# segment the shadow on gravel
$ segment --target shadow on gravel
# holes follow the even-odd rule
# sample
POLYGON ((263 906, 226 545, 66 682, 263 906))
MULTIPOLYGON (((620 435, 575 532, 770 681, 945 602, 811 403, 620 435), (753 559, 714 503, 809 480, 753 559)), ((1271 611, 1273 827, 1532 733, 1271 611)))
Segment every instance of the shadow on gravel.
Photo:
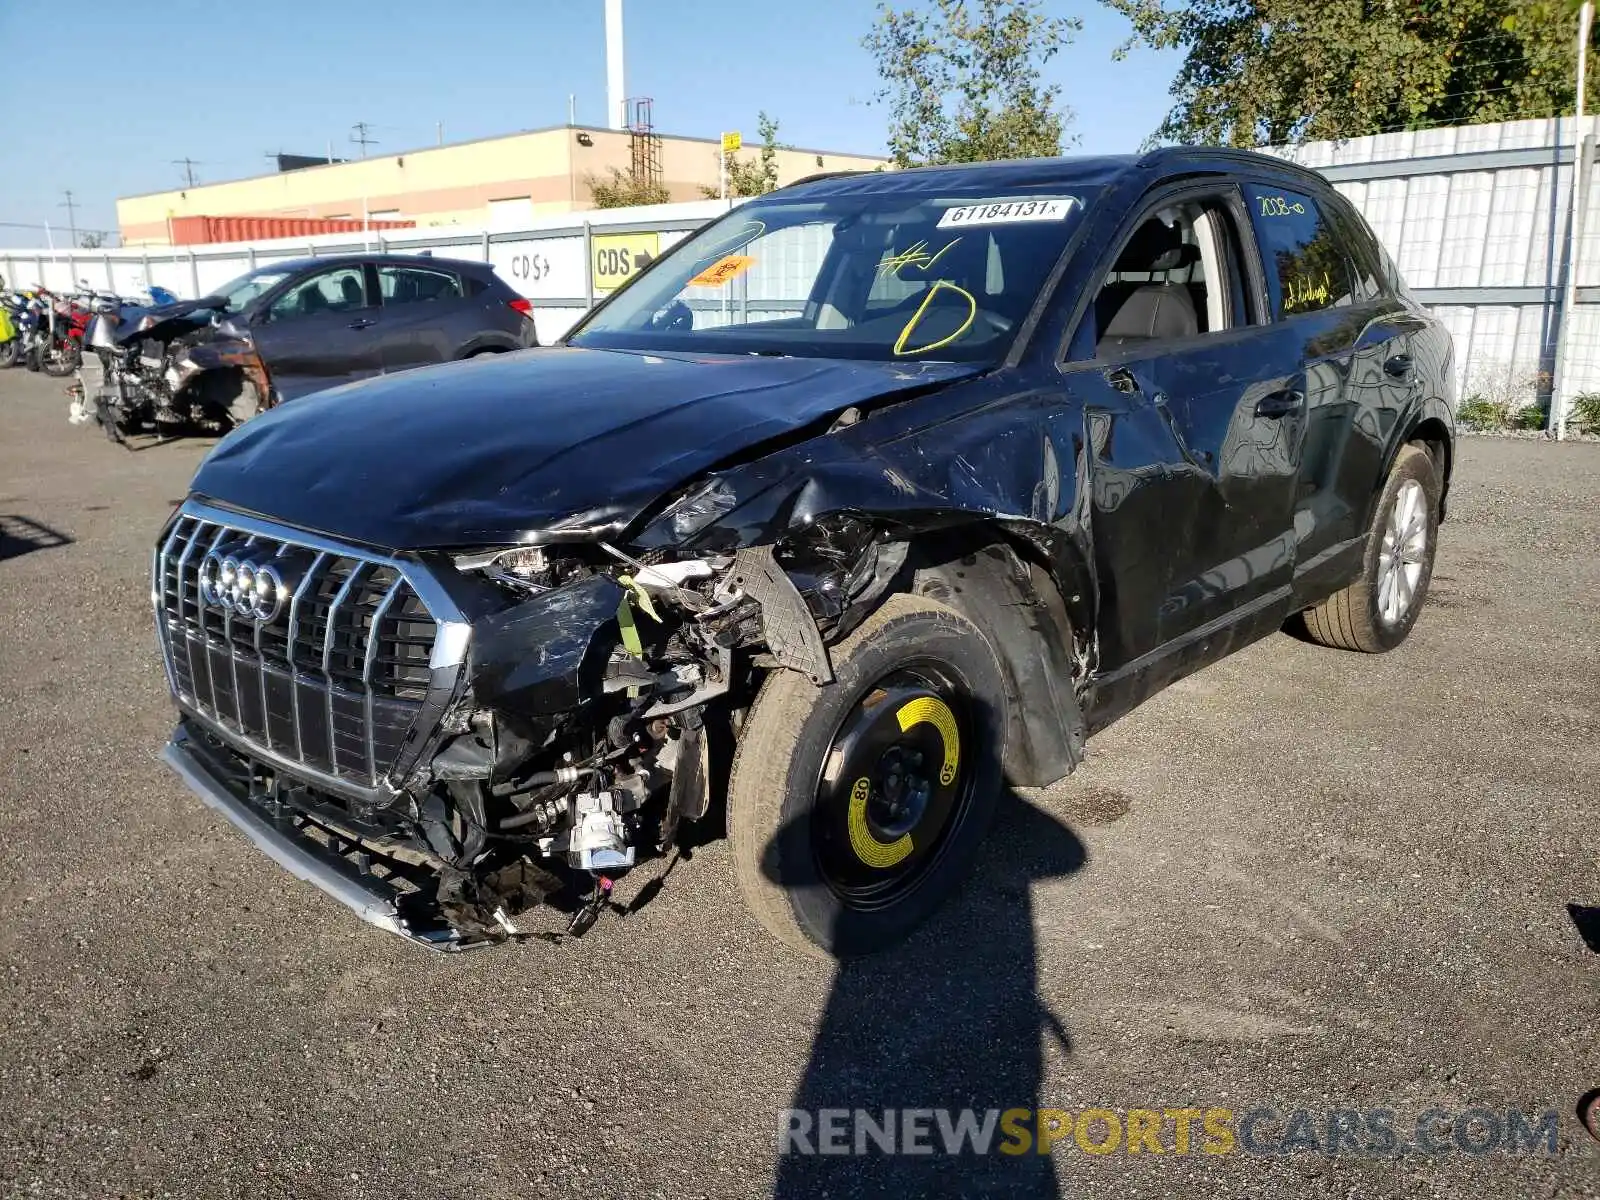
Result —
MULTIPOLYGON (((1050 1154, 1000 1154, 1005 1137, 997 1125, 987 1154, 947 1154, 937 1110, 945 1110, 953 1123, 968 1108, 981 1124, 990 1110, 1039 1109, 1046 1043, 1062 1056, 1072 1051, 1068 1031, 1039 995, 1032 883, 1073 874, 1086 862, 1083 843, 1054 817, 1016 796, 1007 796, 970 881, 909 942, 886 953, 842 963, 816 1033, 807 1069, 791 1104, 816 1118, 818 1109, 864 1110, 878 1123, 886 1110, 932 1109, 926 1121, 932 1153, 888 1155, 866 1141, 864 1155, 779 1154, 774 1195, 781 1200, 855 1196, 1059 1196, 1059 1186, 1050 1154)), ((1032 1110, 1021 1127, 1033 1131, 1032 1110)), ((904 1147, 903 1126, 895 1143, 904 1147)))
POLYGON ((1575 904, 1568 904, 1567 908, 1570 918, 1585 943, 1592 952, 1600 953, 1600 907, 1592 907, 1575 904))
POLYGON ((0 513, 0 561, 21 556, 34 551, 56 548, 71 544, 74 540, 69 536, 21 515, 0 513))

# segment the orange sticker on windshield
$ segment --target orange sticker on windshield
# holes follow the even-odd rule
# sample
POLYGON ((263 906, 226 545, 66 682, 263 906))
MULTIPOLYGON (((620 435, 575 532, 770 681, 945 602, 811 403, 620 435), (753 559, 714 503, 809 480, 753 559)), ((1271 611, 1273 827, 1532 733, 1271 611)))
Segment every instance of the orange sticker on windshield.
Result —
POLYGON ((749 269, 756 261, 754 257, 735 254, 730 254, 711 265, 688 281, 691 286, 712 287, 722 287, 749 269))

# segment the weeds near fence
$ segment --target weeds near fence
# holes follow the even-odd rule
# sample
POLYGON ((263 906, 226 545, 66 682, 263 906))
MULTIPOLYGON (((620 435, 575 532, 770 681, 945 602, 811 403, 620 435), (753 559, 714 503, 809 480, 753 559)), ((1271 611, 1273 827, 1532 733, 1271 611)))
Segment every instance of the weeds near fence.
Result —
POLYGON ((1573 400, 1568 413, 1568 424, 1583 433, 1600 435, 1600 392, 1587 392, 1576 396, 1573 400))
POLYGON ((1523 373, 1514 367, 1497 366, 1473 372, 1468 381, 1467 395, 1457 409, 1457 421, 1468 430, 1483 432, 1500 432, 1514 430, 1543 430, 1548 424, 1548 398, 1552 380, 1548 372, 1523 373))

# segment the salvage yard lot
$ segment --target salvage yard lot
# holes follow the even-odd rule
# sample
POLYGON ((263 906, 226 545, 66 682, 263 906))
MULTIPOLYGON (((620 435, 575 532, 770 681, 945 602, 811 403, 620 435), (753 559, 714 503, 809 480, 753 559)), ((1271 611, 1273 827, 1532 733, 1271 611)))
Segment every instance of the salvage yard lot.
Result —
MULTIPOLYGON (((1588 950, 1566 907, 1600 903, 1600 446, 1464 439, 1429 603, 1411 640, 1389 657, 1362 658, 1278 635, 1171 689, 1091 742, 1089 763, 1067 782, 1014 804, 991 838, 977 880, 904 948, 840 972, 782 950, 739 907, 723 842, 698 848, 636 913, 608 913, 581 943, 534 942, 461 956, 434 955, 377 932, 271 863, 181 788, 155 760, 171 722, 147 601, 151 541, 209 443, 196 439, 129 452, 66 422, 61 380, 0 372, 0 1001, 0 1193, 33 1196, 759 1196, 773 1193, 778 1114, 791 1106, 1313 1109, 1473 1109, 1561 1110, 1557 1156, 1086 1155, 1064 1142, 1054 1157, 1062 1195, 1310 1197, 1383 1194, 1514 1197, 1600 1195, 1600 1150, 1572 1120, 1573 1103, 1600 1082, 1600 955, 1588 950)), ((618 886, 625 904, 663 870, 654 862, 618 886)), ((924 1184, 899 1193, 957 1194, 934 1162, 924 1184)), ((876 1194, 846 1170, 829 1194, 876 1194)), ((816 1194, 780 1177, 780 1195, 816 1194)))

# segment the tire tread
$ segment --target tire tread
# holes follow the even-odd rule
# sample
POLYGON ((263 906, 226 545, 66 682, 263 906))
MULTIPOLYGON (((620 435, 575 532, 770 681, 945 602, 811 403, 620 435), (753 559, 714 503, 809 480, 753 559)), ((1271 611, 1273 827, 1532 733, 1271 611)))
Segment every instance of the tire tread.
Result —
POLYGON ((1386 479, 1382 500, 1376 507, 1368 537, 1361 576, 1352 583, 1301 614, 1305 630, 1314 641, 1328 647, 1367 653, 1380 653, 1390 648, 1382 639, 1372 617, 1377 559, 1389 506, 1389 487, 1401 476, 1414 474, 1422 483, 1430 505, 1438 504, 1438 487, 1431 456, 1421 446, 1411 443, 1402 447, 1386 479))

